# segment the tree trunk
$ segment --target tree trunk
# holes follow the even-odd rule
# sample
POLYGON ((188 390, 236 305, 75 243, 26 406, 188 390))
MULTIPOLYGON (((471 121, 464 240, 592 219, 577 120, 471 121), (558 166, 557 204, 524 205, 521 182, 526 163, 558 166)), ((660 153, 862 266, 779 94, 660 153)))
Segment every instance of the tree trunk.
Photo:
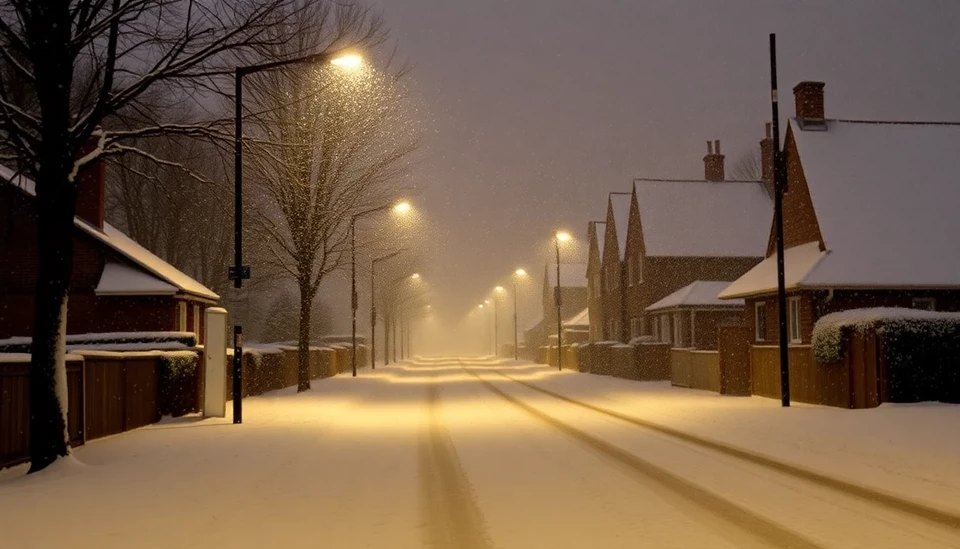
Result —
POLYGON ((300 318, 298 338, 298 392, 310 390, 309 353, 311 324, 312 298, 308 285, 300 284, 300 318))
POLYGON ((76 194, 74 184, 66 184, 66 172, 59 178, 55 166, 46 169, 42 168, 37 183, 37 236, 38 270, 35 296, 30 379, 30 436, 31 472, 42 470, 59 458, 69 454, 66 413, 67 399, 64 334, 66 326, 67 296, 72 268, 73 242, 73 222, 76 194))

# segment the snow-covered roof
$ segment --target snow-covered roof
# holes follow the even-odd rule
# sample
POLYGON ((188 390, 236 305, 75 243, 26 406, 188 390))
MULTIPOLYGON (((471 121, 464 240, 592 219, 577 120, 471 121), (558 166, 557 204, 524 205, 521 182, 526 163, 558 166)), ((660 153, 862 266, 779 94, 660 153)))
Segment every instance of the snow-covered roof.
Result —
POLYGON ((804 281, 805 285, 887 287, 905 286, 946 287, 960 286, 960 258, 956 236, 960 231, 960 217, 955 209, 960 202, 960 154, 960 124, 873 123, 828 120, 826 131, 803 131, 793 119, 790 124, 828 255, 804 281))
POLYGON ((563 322, 563 326, 567 328, 585 327, 589 327, 590 324, 589 319, 589 308, 584 308, 584 309, 572 317, 563 322))
POLYGON ((619 257, 621 260, 625 258, 627 236, 629 224, 629 216, 632 199, 631 193, 618 193, 614 192, 609 195, 610 203, 612 210, 614 221, 614 229, 616 233, 619 257))
POLYGON ((606 227, 606 222, 596 221, 595 224, 595 233, 598 249, 598 254, 602 261, 604 252, 605 240, 604 236, 606 227))
POLYGON ((213 300, 218 300, 219 296, 192 278, 157 256, 108 223, 104 223, 103 232, 77 217, 75 225, 157 277, 186 293, 213 300))
POLYGON ((764 257, 773 213, 773 204, 763 182, 747 181, 732 181, 714 182, 691 180, 670 180, 636 179, 635 184, 646 255, 666 257, 764 257))
MULTIPOLYGON (((900 123, 828 120, 826 129, 803 131, 793 118, 790 125, 826 250, 821 252, 817 243, 804 244, 787 251, 785 258, 787 288, 954 288, 960 286, 960 256, 955 234, 960 233, 960 217, 956 213, 956 205, 960 203, 960 185, 956 179, 960 169, 960 124, 900 123)), ((732 284, 722 295, 739 297, 776 291, 776 258, 771 256, 732 284)))
MULTIPOLYGON (((157 256, 108 223, 105 223, 102 231, 78 217, 74 217, 74 225, 167 283, 186 293, 212 300, 219 300, 219 295, 157 256)), ((22 175, 13 178, 15 172, 0 164, 0 178, 18 187, 31 196, 35 196, 35 185, 33 181, 22 175)), ((117 282, 112 275, 107 282, 117 282)), ((146 278, 140 278, 139 281, 146 284, 146 278)), ((104 281, 102 275, 100 283, 104 281)))
POLYGON ((178 288, 146 272, 123 264, 107 261, 95 291, 96 295, 172 295, 177 293, 178 288))
MULTIPOLYGON (((560 263, 560 281, 562 287, 586 287, 587 281, 586 282, 587 265, 582 263, 560 263)), ((551 263, 546 266, 547 272, 547 281, 550 288, 555 288, 557 277, 556 263, 551 263)))
MULTIPOLYGON (((737 298, 777 291, 777 262, 776 255, 771 255, 728 286, 718 295, 722 299, 737 298)), ((828 254, 820 250, 818 241, 786 249, 784 253, 785 279, 785 286, 787 290, 799 288, 809 274, 828 254)))
POLYGON ((532 330, 537 328, 543 323, 543 319, 542 317, 538 317, 538 318, 535 322, 529 323, 528 323, 524 329, 524 331, 527 331, 532 330))
POLYGON ((694 282, 668 295, 646 308, 646 311, 654 311, 674 308, 684 306, 694 306, 698 307, 711 306, 732 306, 743 305, 743 299, 729 300, 721 300, 717 295, 730 285, 730 281, 694 281, 694 282))

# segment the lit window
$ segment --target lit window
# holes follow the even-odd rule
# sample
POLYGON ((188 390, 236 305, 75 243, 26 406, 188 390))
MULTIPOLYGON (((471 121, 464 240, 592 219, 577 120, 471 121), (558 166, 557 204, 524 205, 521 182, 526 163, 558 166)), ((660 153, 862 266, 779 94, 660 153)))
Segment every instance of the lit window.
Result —
POLYGON ((761 342, 766 339, 766 306, 765 302, 757 302, 755 305, 755 340, 761 342))
POLYGON ((797 296, 788 300, 788 321, 790 343, 802 343, 800 320, 800 300, 797 296))

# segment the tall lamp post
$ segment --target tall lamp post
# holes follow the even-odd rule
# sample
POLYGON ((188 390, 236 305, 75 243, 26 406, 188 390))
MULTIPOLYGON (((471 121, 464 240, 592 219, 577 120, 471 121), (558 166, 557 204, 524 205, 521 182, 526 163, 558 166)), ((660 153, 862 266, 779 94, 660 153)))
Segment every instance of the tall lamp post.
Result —
POLYGON ((408 202, 401 202, 394 205, 387 205, 369 209, 354 214, 351 218, 351 296, 352 322, 352 377, 356 377, 357 369, 356 320, 356 315, 358 307, 358 296, 356 286, 356 223, 359 218, 383 211, 392 210, 398 213, 405 213, 409 211, 411 207, 408 202))
POLYGON ((375 369, 375 346, 376 314, 376 304, 375 281, 376 279, 375 270, 378 263, 388 260, 400 254, 404 250, 398 250, 389 254, 373 259, 371 263, 371 330, 370 335, 371 339, 370 356, 371 370, 375 369))
POLYGON ((770 33, 769 38, 771 77, 771 93, 774 185, 775 199, 775 220, 777 267, 780 375, 781 381, 781 403, 783 407, 790 407, 790 393, 787 332, 787 320, 785 282, 784 247, 783 202, 783 196, 786 184, 786 170, 782 151, 780 151, 779 132, 778 93, 776 56, 776 34, 770 33))
POLYGON ((499 317, 498 312, 500 296, 505 293, 505 288, 502 286, 496 286, 494 290, 494 294, 493 298, 494 302, 494 356, 499 358, 499 317))
POLYGON ((560 271, 560 246, 561 242, 568 242, 571 238, 570 234, 564 231, 557 231, 554 238, 556 253, 556 275, 555 298, 557 317, 557 329, 558 345, 557 352, 558 370, 562 372, 562 320, 561 311, 562 299, 560 271))
POLYGON ((513 310, 514 340, 515 360, 519 360, 518 339, 518 289, 518 280, 526 277, 527 273, 523 268, 519 268, 514 272, 513 283, 513 290, 514 288, 513 297, 514 297, 513 310))
MULTIPOLYGON (((330 63, 336 66, 347 68, 356 68, 362 64, 362 58, 356 55, 348 54, 344 51, 336 51, 309 55, 296 58, 261 64, 235 67, 235 192, 234 215, 234 264, 228 268, 228 278, 234 282, 234 287, 239 291, 242 287, 243 281, 250 278, 250 266, 243 265, 242 254, 242 85, 244 76, 261 72, 273 70, 292 65, 300 65, 330 63)), ((233 383, 233 424, 242 424, 242 327, 239 314, 235 318, 234 332, 233 383)))

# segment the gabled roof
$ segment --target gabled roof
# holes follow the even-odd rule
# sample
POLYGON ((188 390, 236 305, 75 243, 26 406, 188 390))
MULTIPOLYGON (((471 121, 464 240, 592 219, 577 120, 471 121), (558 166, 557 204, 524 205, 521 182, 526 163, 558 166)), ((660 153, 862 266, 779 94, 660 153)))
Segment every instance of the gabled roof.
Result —
POLYGON ((572 328, 583 327, 589 328, 590 323, 589 320, 589 308, 584 308, 584 309, 572 317, 563 322, 563 326, 572 328))
POLYGON ((605 241, 604 237, 606 228, 606 221, 594 221, 595 229, 595 237, 597 242, 599 258, 602 260, 604 251, 605 241))
POLYGON ((646 308, 645 311, 654 311, 686 306, 693 307, 702 307, 713 306, 722 307, 743 305, 743 300, 721 300, 717 295, 732 283, 728 281, 694 281, 694 282, 674 292, 646 308))
POLYGON ((960 286, 960 256, 957 236, 960 232, 960 218, 957 208, 960 201, 960 124, 880 123, 828 120, 826 131, 803 131, 792 118, 790 127, 828 254, 803 281, 806 285, 865 286, 960 286))
POLYGON ((99 281, 95 291, 95 295, 173 295, 177 293, 178 288, 163 281, 158 278, 139 269, 122 264, 108 261, 105 265, 99 281))
POLYGON ((693 180, 639 179, 634 181, 646 256, 655 257, 765 257, 769 231, 773 215, 773 203, 762 181, 733 181, 713 182, 693 180))
POLYGON ((632 195, 628 193, 613 192, 609 194, 609 198, 614 220, 614 229, 616 233, 618 249, 619 259, 623 260, 625 256, 627 236, 629 225, 629 216, 632 199, 632 195))
MULTIPOLYGON (((761 262, 720 292, 719 297, 723 299, 746 297, 753 295, 764 294, 777 291, 777 260, 776 255, 772 255, 761 262)), ((787 290, 797 289, 801 287, 808 276, 828 254, 820 250, 818 241, 805 244, 784 250, 785 286, 787 290)))
MULTIPOLYGON (((587 269, 587 265, 583 263, 560 263, 560 275, 561 287, 586 287, 587 283, 586 277, 587 269)), ((546 266, 548 287, 552 289, 556 287, 557 273, 557 263, 551 263, 546 266)))
MULTIPOLYGON (((110 224, 105 223, 102 231, 76 216, 73 225, 146 271, 134 280, 128 271, 126 280, 120 280, 119 272, 113 266, 108 274, 106 267, 98 285, 98 291, 103 284, 104 295, 111 293, 110 289, 127 286, 136 282, 141 294, 149 287, 162 288, 161 293, 168 293, 168 286, 173 286, 177 290, 207 299, 220 300, 218 295, 200 283, 141 246, 110 224), (146 281, 151 275, 160 279, 152 282, 146 281)), ((14 171, 0 165, 0 178, 17 187, 30 196, 35 196, 35 183, 21 174, 14 178, 14 171)))

